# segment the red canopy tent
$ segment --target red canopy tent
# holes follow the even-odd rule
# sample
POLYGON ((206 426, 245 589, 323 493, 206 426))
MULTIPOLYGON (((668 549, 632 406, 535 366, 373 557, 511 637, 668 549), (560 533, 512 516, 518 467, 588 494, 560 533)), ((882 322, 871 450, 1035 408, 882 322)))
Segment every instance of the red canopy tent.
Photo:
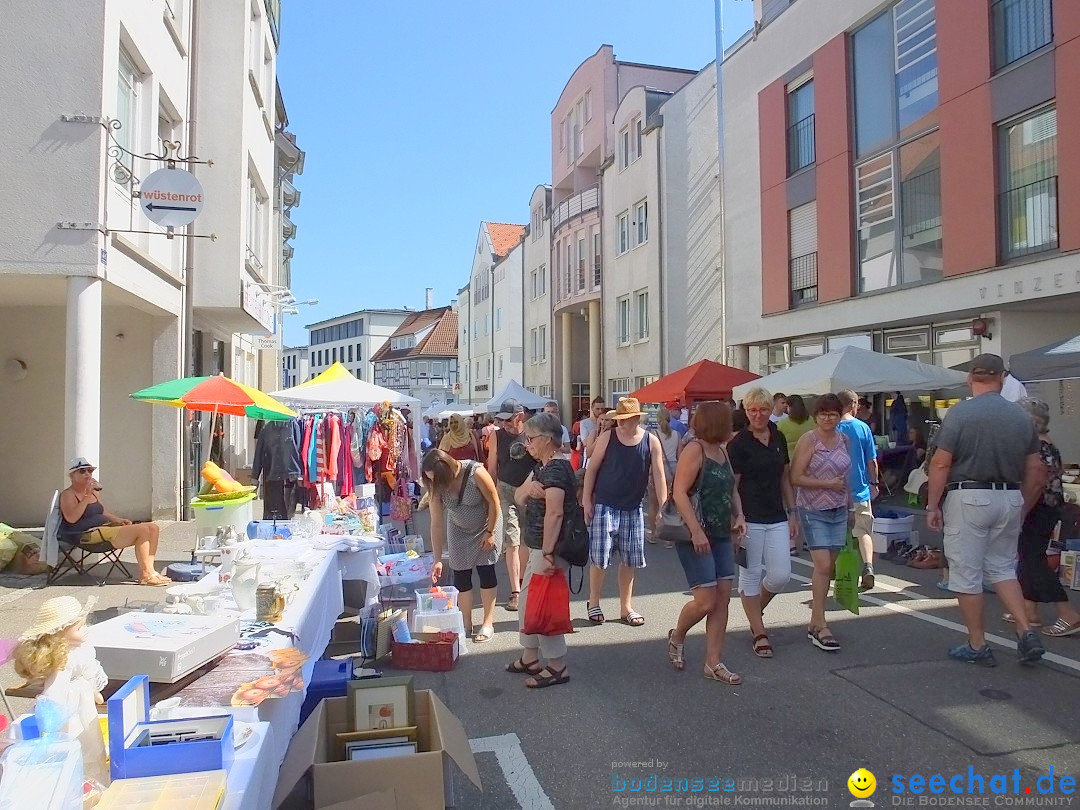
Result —
POLYGON ((733 387, 759 378, 759 375, 737 368, 728 366, 706 359, 662 377, 629 395, 644 403, 663 403, 678 401, 685 404, 731 397, 733 387))

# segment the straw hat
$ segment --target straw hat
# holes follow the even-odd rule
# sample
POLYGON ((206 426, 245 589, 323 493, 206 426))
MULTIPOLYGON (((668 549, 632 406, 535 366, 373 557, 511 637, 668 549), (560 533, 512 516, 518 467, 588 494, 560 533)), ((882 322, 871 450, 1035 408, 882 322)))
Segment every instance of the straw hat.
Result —
POLYGON ((40 607, 34 624, 19 637, 20 642, 32 641, 43 636, 59 632, 84 618, 88 614, 96 600, 93 596, 89 597, 84 607, 74 596, 60 596, 45 601, 40 607))
POLYGON ((636 398, 630 397, 624 397, 619 399, 615 410, 610 417, 616 421, 643 416, 640 407, 640 403, 636 398))

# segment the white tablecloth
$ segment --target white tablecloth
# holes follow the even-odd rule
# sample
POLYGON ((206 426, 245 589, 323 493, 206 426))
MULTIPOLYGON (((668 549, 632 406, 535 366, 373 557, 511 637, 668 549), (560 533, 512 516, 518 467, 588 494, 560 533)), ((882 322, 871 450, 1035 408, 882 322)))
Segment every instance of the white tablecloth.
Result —
POLYGON ((376 566, 378 559, 379 550, 374 549, 351 552, 341 551, 337 553, 341 579, 351 581, 362 581, 366 583, 366 594, 365 605, 370 606, 378 601, 380 585, 376 566))
POLYGON ((263 810, 272 806, 279 770, 277 764, 271 761, 275 747, 275 737, 273 729, 269 723, 252 724, 253 736, 235 753, 232 765, 229 770, 225 797, 222 806, 222 810, 263 810))

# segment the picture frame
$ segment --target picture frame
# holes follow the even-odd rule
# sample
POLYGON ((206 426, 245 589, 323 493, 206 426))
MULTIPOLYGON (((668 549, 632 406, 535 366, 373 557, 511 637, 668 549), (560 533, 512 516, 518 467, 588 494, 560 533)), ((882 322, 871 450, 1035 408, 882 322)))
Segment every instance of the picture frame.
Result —
POLYGON ((351 731, 382 730, 415 726, 414 713, 414 691, 412 675, 397 677, 349 681, 347 697, 348 717, 351 731))
POLYGON ((413 726, 388 729, 381 729, 364 731, 344 732, 336 734, 336 748, 339 761, 346 761, 350 759, 349 753, 354 743, 368 743, 372 741, 399 739, 403 738, 410 743, 418 743, 418 726, 413 726))

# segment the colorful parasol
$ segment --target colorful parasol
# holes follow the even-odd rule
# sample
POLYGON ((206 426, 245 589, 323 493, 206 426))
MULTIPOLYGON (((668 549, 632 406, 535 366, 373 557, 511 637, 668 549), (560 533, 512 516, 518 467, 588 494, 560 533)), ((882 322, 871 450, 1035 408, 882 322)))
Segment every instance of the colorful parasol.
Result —
POLYGON ((249 417, 255 419, 282 421, 297 416, 294 412, 267 394, 219 374, 215 376, 181 378, 149 387, 129 395, 136 400, 194 410, 249 417))

